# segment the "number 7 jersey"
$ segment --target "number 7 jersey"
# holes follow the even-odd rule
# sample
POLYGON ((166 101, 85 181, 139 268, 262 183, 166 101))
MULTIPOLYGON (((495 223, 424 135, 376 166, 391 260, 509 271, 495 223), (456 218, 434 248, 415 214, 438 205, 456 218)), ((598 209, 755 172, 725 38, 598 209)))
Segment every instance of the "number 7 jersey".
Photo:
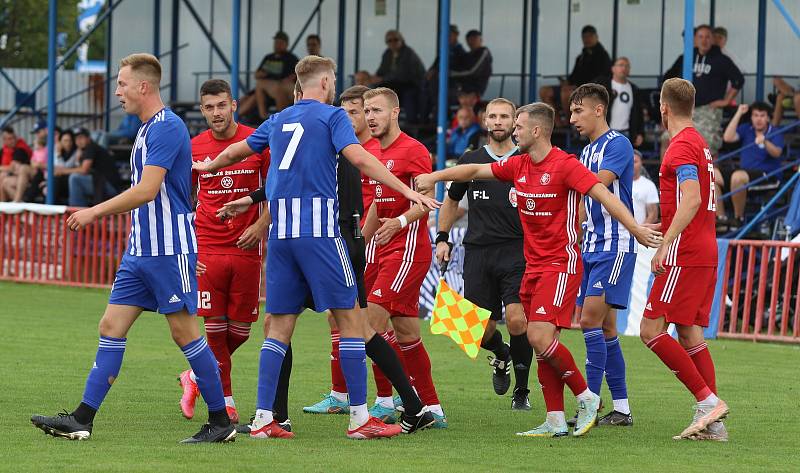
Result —
POLYGON ((246 141, 251 149, 259 154, 268 146, 272 155, 265 190, 272 219, 269 239, 281 239, 311 237, 322 237, 333 238, 339 236, 336 165, 338 153, 351 144, 359 144, 350 121, 343 109, 312 100, 301 100, 294 105, 272 116, 260 126, 246 141))
POLYGON ((677 174, 678 168, 683 165, 696 166, 700 191, 701 201, 697 212, 689 224, 670 245, 665 262, 669 266, 692 267, 702 267, 717 266, 718 259, 715 226, 716 201, 712 156, 704 138, 692 127, 687 127, 673 137, 665 154, 659 171, 662 224, 661 231, 665 233, 671 225, 681 199, 681 194, 677 174))

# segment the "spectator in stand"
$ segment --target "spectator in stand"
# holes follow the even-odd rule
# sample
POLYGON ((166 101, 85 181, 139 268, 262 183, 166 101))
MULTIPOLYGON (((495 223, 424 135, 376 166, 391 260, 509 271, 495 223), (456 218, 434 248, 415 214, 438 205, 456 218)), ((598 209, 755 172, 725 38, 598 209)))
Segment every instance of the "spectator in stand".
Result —
MULTIPOLYGON (((739 69, 728 56, 724 55, 718 46, 713 45, 712 28, 708 25, 700 25, 694 29, 693 77, 692 81, 696 89, 695 102, 695 108, 693 118, 694 126, 707 142, 712 155, 716 156, 722 144, 721 130, 722 116, 722 109, 730 105, 738 92, 744 84, 744 77, 739 69)), ((664 79, 682 76, 683 55, 680 55, 672 66, 664 75, 664 79)))
POLYGON ((483 95, 487 87, 490 78, 492 74, 492 55, 488 48, 483 45, 481 32, 473 29, 468 32, 466 36, 466 40, 470 51, 463 55, 457 70, 455 70, 451 67, 450 77, 455 83, 456 87, 460 90, 465 90, 476 91, 479 95, 483 95))
POLYGON ((598 83, 602 84, 607 90, 611 101, 607 113, 607 120, 610 128, 621 132, 629 138, 634 147, 639 147, 644 141, 644 122, 643 107, 639 90, 635 84, 628 80, 630 73, 630 63, 627 57, 619 57, 614 62, 611 69, 612 73, 611 77, 606 76, 598 78, 598 83))
POLYGON ((387 87, 395 91, 400 98, 401 108, 405 111, 407 122, 418 122, 419 99, 425 72, 424 65, 419 57, 413 49, 407 46, 401 33, 395 30, 388 30, 385 35, 385 41, 387 48, 383 54, 379 68, 371 79, 371 86, 378 87, 387 87))
POLYGON ((43 202, 43 197, 42 190, 44 178, 48 163, 47 146, 47 138, 46 133, 42 134, 37 133, 34 144, 34 149, 31 158, 31 177, 26 189, 24 190, 23 199, 24 202, 43 202))
POLYGON ((306 41, 307 54, 309 55, 322 56, 321 49, 321 39, 319 35, 315 34, 311 34, 307 36, 306 41))
POLYGON ((726 47, 727 42, 728 38, 728 32, 726 28, 721 26, 718 26, 713 29, 713 39, 714 43, 721 51, 724 55, 728 56, 735 65, 739 67, 740 62, 726 47))
POLYGON ((371 83, 371 79, 372 79, 371 75, 368 71, 364 70, 359 70, 354 75, 354 85, 360 85, 368 87, 371 83))
POLYGON ((777 94, 770 94, 769 98, 775 105, 775 112, 773 118, 773 125, 779 125, 783 117, 784 110, 793 108, 797 114, 800 109, 800 95, 795 92, 794 88, 789 85, 782 77, 773 77, 773 85, 777 90, 777 94))
POLYGON ((124 114, 123 118, 119 125, 115 130, 111 131, 105 135, 106 144, 108 145, 124 143, 132 143, 134 142, 139 129, 142 123, 137 115, 129 114, 124 114))
POLYGON ((458 126, 451 134, 447 142, 447 159, 458 159, 468 148, 471 137, 480 131, 480 127, 476 122, 475 115, 472 108, 460 108, 456 114, 456 118, 458 122, 458 126))
POLYGON ((659 219, 659 193, 653 181, 643 175, 643 169, 642 156, 640 151, 634 149, 634 168, 632 194, 634 214, 635 219, 639 224, 646 223, 657 223, 659 219))
POLYGON ((274 100, 277 111, 282 110, 293 103, 294 84, 296 79, 294 69, 299 60, 295 55, 288 51, 289 43, 289 37, 284 31, 278 31, 273 38, 273 52, 263 58, 255 73, 256 84, 255 91, 255 100, 243 101, 241 113, 247 115, 255 102, 259 116, 263 120, 268 116, 268 98, 274 100))
MULTIPOLYGON (((784 139, 782 134, 772 132, 776 129, 770 122, 771 107, 763 102, 756 102, 750 105, 741 104, 725 129, 723 138, 726 143, 738 143, 745 148, 740 151, 738 167, 730 166, 714 169, 717 194, 717 220, 720 225, 726 225, 732 229, 740 227, 744 220, 747 194, 747 190, 743 190, 731 196, 734 212, 734 221, 729 223, 723 200, 719 199, 727 183, 731 192, 746 186, 753 180, 763 177, 781 167, 784 139), (743 116, 750 111, 750 123, 740 124, 743 116)), ((755 187, 759 190, 778 188, 782 179, 782 175, 773 175, 755 187)))
POLYGON ((105 149, 93 141, 88 130, 84 128, 74 130, 79 166, 73 169, 69 176, 69 198, 68 205, 74 207, 84 207, 101 202, 117 194, 117 188, 118 172, 110 155, 105 149))
MULTIPOLYGON (((478 110, 481 103, 479 94, 475 91, 462 90, 458 92, 458 101, 459 109, 466 108, 473 110, 474 115, 477 116, 478 110)), ((457 114, 454 114, 451 120, 450 129, 452 131, 459 126, 457 114)))
POLYGON ((476 122, 480 128, 479 131, 472 136, 469 142, 469 149, 474 150, 484 146, 488 143, 488 132, 486 120, 486 114, 487 102, 482 101, 477 106, 476 122))
POLYGON ((0 166, 0 201, 5 201, 10 200, 16 202, 21 202, 23 195, 32 176, 30 162, 32 151, 25 141, 18 137, 12 127, 8 126, 2 129, 2 141, 3 145, 2 156, 2 160, 0 166))
MULTIPOLYGON (((457 25, 451 24, 450 27, 448 40, 449 44, 449 54, 448 59, 450 72, 461 69, 462 61, 467 53, 463 47, 459 42, 459 30, 457 25)), ((432 65, 427 71, 425 75, 425 79, 434 84, 438 84, 438 74, 439 56, 437 55, 432 65)))
POLYGON ((608 76, 611 66, 611 60, 608 53, 600 42, 596 28, 591 25, 587 25, 582 28, 581 37, 583 44, 582 52, 577 56, 571 74, 566 78, 561 78, 559 86, 544 86, 540 88, 539 95, 542 101, 551 105, 557 110, 556 119, 556 126, 569 126, 568 120, 563 114, 569 111, 569 96, 575 88, 591 81, 600 76, 608 76))
MULTIPOLYGON (((69 189, 68 185, 70 172, 78 166, 77 148, 75 144, 75 138, 72 130, 65 130, 61 132, 56 150, 56 155, 54 159, 54 203, 66 205, 68 203, 69 189)), ((42 192, 46 195, 47 190, 45 186, 42 192)))

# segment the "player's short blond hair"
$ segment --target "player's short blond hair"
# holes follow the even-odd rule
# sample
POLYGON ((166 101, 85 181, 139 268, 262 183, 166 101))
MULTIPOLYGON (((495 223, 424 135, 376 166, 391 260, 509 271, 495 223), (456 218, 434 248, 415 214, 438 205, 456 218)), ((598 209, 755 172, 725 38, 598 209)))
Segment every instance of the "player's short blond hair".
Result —
POLYGON ((487 103, 486 107, 487 111, 489 107, 495 105, 505 105, 510 106, 512 111, 511 116, 514 117, 516 116, 516 105, 511 101, 505 98, 499 97, 501 98, 496 98, 492 100, 487 103))
POLYGON ((321 75, 329 72, 335 74, 337 66, 335 62, 332 58, 309 55, 300 60, 295 67, 295 73, 300 84, 301 88, 307 85, 308 81, 321 75))
POLYGON ((389 88, 385 87, 379 87, 366 91, 363 95, 363 100, 366 101, 381 96, 385 97, 389 105, 393 108, 399 107, 399 99, 395 91, 389 88))
POLYGON ((522 106, 516 110, 516 117, 518 117, 524 113, 528 115, 528 119, 531 119, 537 121, 544 131, 545 136, 550 137, 552 133, 554 126, 555 111, 553 107, 545 103, 537 102, 522 106))
POLYGON ((124 67, 130 67, 131 71, 140 79, 148 82, 159 88, 162 72, 161 64, 158 59, 153 55, 145 53, 136 53, 124 57, 120 62, 120 69, 124 67))
POLYGON ((693 112, 696 90, 691 82, 680 78, 672 78, 665 81, 662 86, 661 93, 661 100, 669 106, 673 115, 681 117, 691 117, 693 112))

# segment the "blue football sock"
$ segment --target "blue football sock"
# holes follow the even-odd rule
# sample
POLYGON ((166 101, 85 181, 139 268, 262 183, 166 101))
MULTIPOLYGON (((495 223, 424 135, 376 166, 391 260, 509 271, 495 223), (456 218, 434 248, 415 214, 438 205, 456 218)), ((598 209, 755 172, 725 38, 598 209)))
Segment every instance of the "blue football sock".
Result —
POLYGON ((343 374, 345 378, 351 406, 356 406, 365 405, 367 401, 367 371, 366 362, 365 343, 362 338, 341 338, 339 346, 340 354, 340 362, 343 374))
POLYGON ((606 364, 606 345, 604 341, 602 328, 591 328, 583 330, 586 348, 586 379, 589 390, 600 396, 601 387, 606 364))
POLYGON ((266 338, 262 345, 259 363, 259 373, 257 389, 257 409, 263 410, 272 411, 276 395, 278 382, 281 369, 288 346, 277 340, 272 338, 266 338))
POLYGON ((222 386, 220 379, 218 363, 204 337, 200 337, 181 348, 191 367, 196 377, 196 382, 199 390, 203 398, 207 405, 209 412, 216 412, 225 409, 225 404, 222 386))
POLYGON ((626 372, 625 362, 618 337, 604 340, 607 348, 607 358, 605 368, 606 375, 606 380, 613 399, 627 399, 626 372))
POLYGON ((112 384, 118 375, 121 367, 126 344, 126 338, 117 338, 100 336, 98 348, 94 364, 87 378, 82 402, 90 406, 96 410, 100 407, 112 384))

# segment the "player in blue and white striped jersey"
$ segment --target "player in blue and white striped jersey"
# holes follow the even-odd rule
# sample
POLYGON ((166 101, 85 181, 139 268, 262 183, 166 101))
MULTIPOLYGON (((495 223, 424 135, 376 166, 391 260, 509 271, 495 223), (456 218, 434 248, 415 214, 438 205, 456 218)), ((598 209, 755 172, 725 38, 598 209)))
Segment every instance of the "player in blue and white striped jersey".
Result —
MULTIPOLYGON (((632 420, 628 400, 625 376, 625 364, 616 331, 616 309, 627 308, 636 258, 637 242, 627 229, 609 214, 603 205, 586 195, 584 201, 583 275, 577 305, 582 307, 581 324, 587 349, 586 372, 588 388, 599 396, 604 374, 612 395, 614 410, 598 421, 598 425, 632 425, 632 420)), ((607 90, 601 85, 590 83, 578 87, 570 97, 571 122, 582 136, 588 137, 592 142, 583 149, 580 160, 632 213, 633 151, 631 143, 622 133, 610 129, 606 120, 609 98, 607 90)))
POLYGON ((49 417, 33 415, 32 422, 48 434, 73 439, 89 439, 96 413, 119 373, 125 349, 127 332, 143 311, 156 311, 165 315, 174 340, 182 350, 197 378, 197 385, 209 409, 209 422, 195 435, 182 442, 187 443, 232 441, 237 434, 227 415, 217 362, 204 337, 200 336, 196 320, 197 292, 196 272, 197 252, 190 195, 192 158, 189 134, 183 122, 163 104, 159 91, 162 67, 154 56, 147 54, 132 54, 121 61, 116 94, 126 113, 137 115, 143 123, 139 129, 131 155, 131 188, 112 199, 74 213, 67 220, 70 230, 77 231, 108 215, 132 212, 129 245, 117 272, 107 307, 99 325, 100 341, 94 365, 88 376, 82 402, 72 414, 49 417))

